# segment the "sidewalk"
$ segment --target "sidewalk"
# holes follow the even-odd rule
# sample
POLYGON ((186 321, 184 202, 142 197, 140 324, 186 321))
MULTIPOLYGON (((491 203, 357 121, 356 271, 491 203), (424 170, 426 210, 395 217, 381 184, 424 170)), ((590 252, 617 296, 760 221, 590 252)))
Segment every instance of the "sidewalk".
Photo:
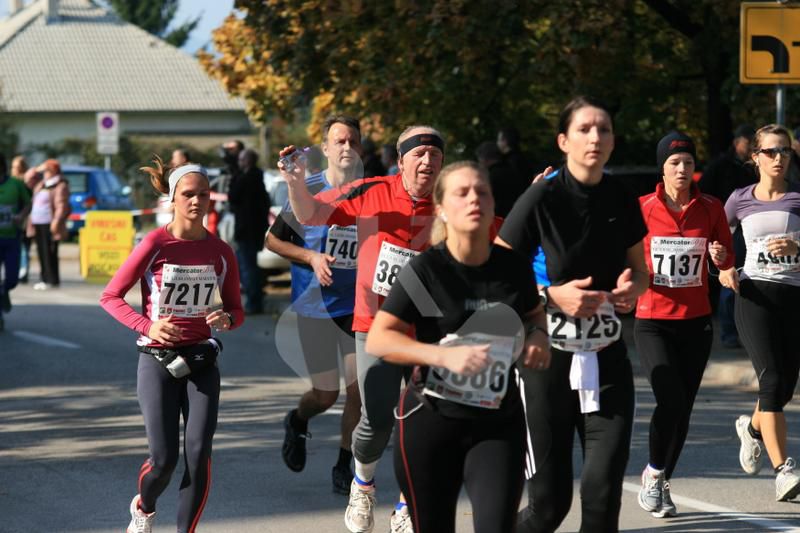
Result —
MULTIPOLYGON (((719 386, 736 386, 757 389, 757 381, 755 372, 744 349, 727 349, 721 346, 718 333, 719 327, 715 319, 714 326, 715 337, 709 362, 704 375, 704 383, 713 384, 719 386)), ((79 248, 76 242, 63 243, 59 248, 59 255, 61 262, 62 278, 66 281, 81 282, 79 275, 79 248)), ((636 371, 640 376, 638 356, 633 338, 633 317, 624 317, 624 337, 636 371)), ((267 298, 267 307, 277 315, 288 303, 288 290, 285 294, 277 294, 267 298)), ((30 279, 37 279, 38 273, 38 259, 32 260, 34 274, 30 279)), ((35 258, 35 246, 31 251, 35 258)))

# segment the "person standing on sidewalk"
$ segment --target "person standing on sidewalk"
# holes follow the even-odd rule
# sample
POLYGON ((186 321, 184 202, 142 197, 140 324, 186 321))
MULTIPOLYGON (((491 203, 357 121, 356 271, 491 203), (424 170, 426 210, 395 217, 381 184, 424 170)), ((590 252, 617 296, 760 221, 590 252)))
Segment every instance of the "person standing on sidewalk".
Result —
POLYGON ((21 243, 20 238, 22 224, 30 208, 30 193, 22 181, 10 177, 7 172, 7 165, 5 157, 0 153, 0 273, 2 273, 0 288, 0 332, 4 329, 3 314, 11 311, 10 291, 15 288, 18 282, 21 243))
POLYGON ((240 326, 244 319, 240 298, 236 259, 230 246, 206 230, 202 223, 210 203, 210 184, 205 169, 198 165, 186 165, 173 169, 156 158, 154 167, 143 167, 157 192, 168 195, 174 206, 174 218, 170 223, 149 233, 134 250, 103 291, 100 302, 103 308, 120 323, 139 333, 138 348, 137 394, 144 419, 150 455, 140 468, 137 493, 130 503, 131 520, 126 533, 152 533, 157 500, 166 488, 177 465, 181 441, 180 420, 183 415, 184 472, 178 496, 177 533, 194 533, 206 503, 211 483, 212 443, 217 424, 220 390, 220 375, 216 360, 222 349, 221 342, 211 337, 211 330, 228 331, 240 326), (142 313, 125 301, 125 295, 137 282, 141 286, 142 313), (223 308, 214 309, 215 296, 219 289, 223 308))
POLYGON ((634 336, 642 368, 657 400, 649 428, 649 462, 642 474, 642 487, 638 496, 638 505, 657 518, 677 515, 677 511, 670 494, 670 481, 688 433, 692 408, 711 350, 713 335, 709 297, 707 259, 709 255, 718 269, 733 267, 732 238, 723 207, 719 200, 701 192, 693 180, 696 154, 693 140, 680 132, 670 132, 658 142, 656 160, 663 179, 654 192, 639 199, 648 233, 644 241, 645 258, 650 272, 650 286, 637 302, 634 336))
MULTIPOLYGON (((291 261, 292 293, 292 309, 297 315, 297 331, 312 386, 300 399, 298 406, 287 414, 284 420, 285 435, 282 451, 282 459, 292 471, 299 472, 305 468, 309 420, 331 408, 338 399, 340 387, 339 359, 341 355, 345 372, 346 398, 341 421, 341 437, 338 461, 332 470, 333 492, 348 494, 353 479, 351 441, 352 432, 359 419, 361 405, 355 366, 355 342, 352 330, 358 248, 356 226, 311 226, 298 224, 290 205, 286 205, 269 230, 266 243, 269 249, 291 261)), ((359 121, 352 117, 337 115, 326 118, 322 128, 322 152, 327 160, 327 170, 307 177, 305 183, 311 195, 350 183, 361 169, 359 155, 361 134, 359 121)))
POLYGON ((59 162, 54 159, 48 159, 36 168, 36 173, 41 175, 41 179, 34 186, 32 194, 32 207, 27 228, 27 235, 34 238, 41 267, 41 281, 33 285, 34 290, 45 290, 59 286, 60 282, 58 250, 59 243, 68 237, 66 222, 71 210, 69 202, 70 195, 68 182, 61 175, 61 168, 59 162))
POLYGON ((741 339, 754 367, 759 383, 758 399, 752 417, 743 414, 736 421, 736 430, 741 442, 739 460, 746 474, 755 475, 760 471, 764 447, 775 471, 776 501, 787 501, 800 494, 800 477, 795 471, 795 460, 788 455, 786 418, 782 409, 792 400, 800 371, 800 352, 797 348, 797 330, 800 319, 800 186, 786 181, 791 152, 791 136, 783 126, 772 124, 760 128, 756 133, 752 158, 759 173, 759 183, 735 191, 724 206, 731 228, 741 226, 746 246, 746 255, 741 278, 734 267, 720 272, 720 284, 737 292, 735 316, 741 339))
POLYGON ((629 456, 635 397, 632 367, 621 334, 623 325, 615 313, 633 311, 637 297, 647 289, 649 279, 642 242, 647 233, 637 200, 618 183, 605 178, 602 170, 614 149, 614 135, 611 117, 605 106, 594 98, 578 97, 567 104, 560 114, 557 141, 567 163, 556 173, 531 185, 515 204, 499 231, 497 242, 536 262, 536 280, 542 288, 553 355, 548 369, 520 368, 529 434, 527 464, 529 506, 521 512, 516 532, 555 532, 566 516, 573 500, 573 441, 577 429, 584 456, 581 478, 582 532, 617 532, 625 471, 629 456))
MULTIPOLYGON (((29 270, 30 256, 30 249, 32 240, 26 234, 27 217, 21 226, 21 253, 20 258, 19 283, 27 283, 29 270)), ((11 168, 11 177, 16 179, 23 183, 29 191, 29 196, 31 190, 25 182, 25 176, 29 168, 28 164, 24 156, 18 155, 12 159, 11 168)))
MULTIPOLYGON (((428 248, 434 210, 430 196, 444 158, 444 139, 436 129, 425 125, 408 126, 398 139, 399 175, 366 178, 312 196, 305 185, 303 164, 290 173, 281 172, 287 182, 292 209, 300 223, 312 225, 335 224, 341 226, 357 225, 359 258, 356 276, 356 294, 353 328, 356 334, 357 372, 362 403, 361 418, 353 433, 353 451, 355 462, 355 474, 345 515, 345 526, 353 533, 371 532, 374 526, 375 489, 374 476, 378 462, 388 443, 394 423, 393 411, 400 395, 400 382, 405 377, 407 382, 409 369, 380 360, 367 352, 365 346, 367 333, 376 313, 394 283, 401 268, 413 257, 428 248)), ((392 516, 391 531, 411 531, 407 508, 401 500, 392 516)), ((290 154, 295 147, 288 147, 281 151, 281 157, 290 154)))

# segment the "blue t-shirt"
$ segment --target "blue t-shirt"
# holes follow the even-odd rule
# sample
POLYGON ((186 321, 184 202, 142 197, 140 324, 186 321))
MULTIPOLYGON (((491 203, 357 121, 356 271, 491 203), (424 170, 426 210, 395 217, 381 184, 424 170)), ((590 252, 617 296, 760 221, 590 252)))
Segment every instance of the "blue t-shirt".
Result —
MULTIPOLYGON (((332 226, 312 226, 300 224, 294 215, 288 201, 269 231, 278 238, 304 248, 328 254, 336 258, 337 262, 330 266, 334 284, 322 288, 310 265, 292 262, 291 266, 292 288, 291 297, 293 310, 300 315, 312 318, 323 318, 345 316, 353 313, 355 297, 357 250, 358 246, 355 226, 344 227, 332 226)), ((313 195, 332 188, 323 172, 305 178, 309 192, 313 195)))

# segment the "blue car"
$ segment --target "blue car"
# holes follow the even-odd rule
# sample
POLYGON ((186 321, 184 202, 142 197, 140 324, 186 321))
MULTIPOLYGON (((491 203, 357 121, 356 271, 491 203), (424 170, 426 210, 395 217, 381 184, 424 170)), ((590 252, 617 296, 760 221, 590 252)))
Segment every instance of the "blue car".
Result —
MULTIPOLYGON (((69 182, 71 215, 82 214, 89 210, 132 210, 134 206, 131 196, 131 187, 122 184, 120 180, 114 173, 99 167, 68 165, 62 165, 62 176, 69 182)), ((84 224, 84 220, 75 220, 69 219, 66 224, 71 236, 76 236, 79 230, 84 224)))

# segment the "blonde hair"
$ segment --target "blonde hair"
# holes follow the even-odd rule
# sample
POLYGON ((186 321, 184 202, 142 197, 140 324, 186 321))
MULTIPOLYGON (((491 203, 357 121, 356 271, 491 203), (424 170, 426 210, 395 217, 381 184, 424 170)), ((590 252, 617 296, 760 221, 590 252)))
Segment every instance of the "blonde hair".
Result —
POLYGON ((168 175, 176 168, 167 163, 165 163, 160 156, 154 154, 152 161, 153 166, 143 166, 138 169, 149 176, 150 182, 154 189, 161 194, 169 194, 169 188, 168 175))
MULTIPOLYGON (((450 174, 463 169, 470 169, 476 172, 480 176, 482 180, 488 183, 488 175, 485 170, 478 165, 475 161, 467 160, 463 160, 449 164, 442 168, 434 184, 432 195, 432 199, 435 206, 441 206, 443 201, 446 187, 446 179, 450 174)), ((430 240, 431 245, 435 245, 447 239, 447 230, 445 222, 439 217, 436 217, 432 226, 430 240)))
POLYGON ((791 146, 792 137, 788 129, 783 126, 776 124, 769 124, 758 129, 755 134, 753 140, 753 153, 757 152, 761 147, 761 144, 765 136, 770 134, 781 135, 785 136, 791 146))

